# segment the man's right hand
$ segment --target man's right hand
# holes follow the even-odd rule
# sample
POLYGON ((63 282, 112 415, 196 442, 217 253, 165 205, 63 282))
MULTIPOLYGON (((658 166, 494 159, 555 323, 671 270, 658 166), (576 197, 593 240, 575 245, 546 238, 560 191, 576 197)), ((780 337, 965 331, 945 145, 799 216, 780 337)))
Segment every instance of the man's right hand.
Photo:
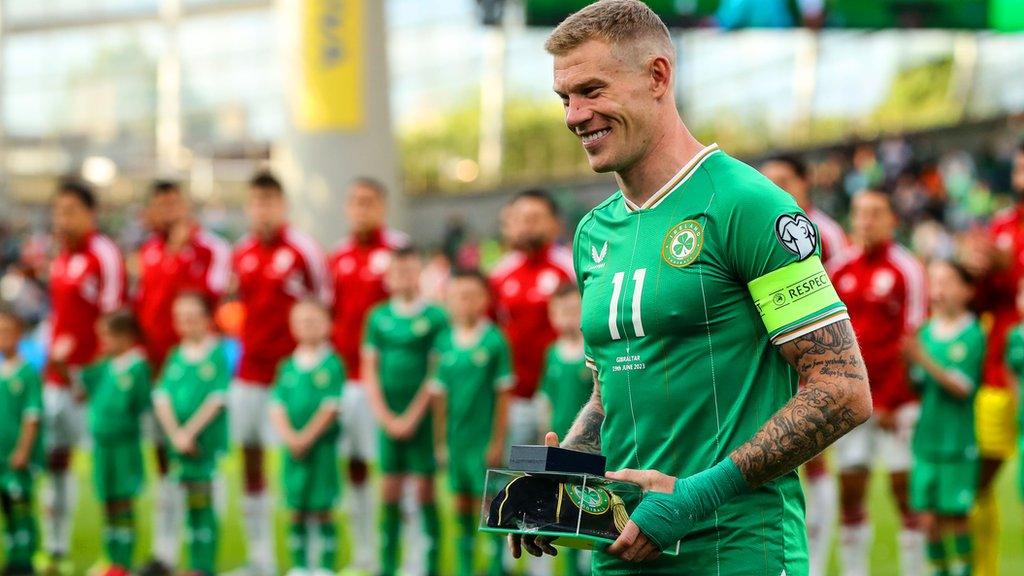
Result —
MULTIPOLYGON (((521 535, 519 534, 510 534, 508 538, 509 547, 513 557, 517 559, 521 557, 523 548, 532 556, 540 557, 546 554, 556 556, 558 552, 551 544, 554 538, 547 536, 521 535)), ((548 432, 545 436, 544 445, 551 447, 559 447, 559 440, 557 434, 553 432, 548 432)))

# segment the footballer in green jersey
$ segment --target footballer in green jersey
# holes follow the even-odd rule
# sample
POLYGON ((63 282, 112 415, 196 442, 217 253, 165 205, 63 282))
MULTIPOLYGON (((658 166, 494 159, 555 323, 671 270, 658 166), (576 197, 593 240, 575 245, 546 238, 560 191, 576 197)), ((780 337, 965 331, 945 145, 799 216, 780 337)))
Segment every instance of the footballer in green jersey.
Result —
POLYGON ((975 503, 980 465, 976 435, 975 399, 981 382, 985 355, 986 337, 979 323, 968 308, 974 297, 973 279, 963 267, 950 261, 936 260, 928 266, 928 286, 932 317, 919 329, 917 337, 904 344, 904 353, 911 365, 910 376, 919 389, 921 397, 920 414, 912 439, 913 461, 909 489, 910 504, 919 514, 919 519, 927 538, 926 555, 934 574, 972 574, 974 563, 973 548, 968 516, 975 503), (952 539, 954 552, 951 556, 947 547, 947 537, 952 539))
POLYGON ((231 377, 224 345, 213 333, 213 320, 208 300, 200 293, 184 293, 177 297, 172 306, 173 327, 182 340, 168 355, 154 398, 155 414, 169 441, 172 477, 180 482, 185 494, 185 518, 187 523, 188 569, 199 575, 213 575, 215 567, 219 528, 213 501, 213 484, 219 459, 227 451, 227 434, 226 394, 231 377))
POLYGON ((134 499, 143 485, 145 472, 142 451, 141 419, 151 406, 151 389, 150 370, 140 346, 141 332, 135 317, 129 311, 117 311, 104 316, 98 324, 97 334, 104 359, 83 369, 80 378, 88 401, 88 422, 93 441, 93 482, 97 497, 103 503, 105 515, 104 546, 114 572, 129 571, 134 553, 136 534, 134 514, 134 499))
POLYGON ((439 307, 424 302, 420 295, 420 280, 423 264, 420 254, 411 248, 401 248, 393 252, 384 277, 385 286, 392 298, 372 309, 368 315, 361 355, 361 373, 368 398, 379 425, 379 464, 382 472, 383 528, 380 551, 381 573, 385 576, 395 575, 400 551, 401 512, 399 506, 405 480, 415 484, 426 541, 425 551, 427 573, 438 573, 440 566, 440 522, 437 509, 434 480, 436 466, 432 421, 428 410, 431 403, 430 368, 433 344, 447 325, 445 314, 439 307))
MULTIPOLYGON (((440 334, 435 344, 436 365, 433 386, 437 399, 435 404, 438 426, 444 430, 450 487, 454 495, 456 514, 460 529, 457 545, 457 575, 469 576, 473 574, 474 546, 486 468, 500 466, 504 454, 510 389, 513 383, 509 346, 501 331, 486 317, 490 303, 488 279, 478 270, 459 270, 452 275, 445 292, 446 305, 452 326, 440 334)), ((504 548, 500 538, 492 538, 491 574, 500 574, 503 568, 501 557, 504 548)))
POLYGON ((2 510, 4 529, 5 574, 33 574, 32 557, 39 545, 38 528, 33 512, 34 471, 42 465, 43 452, 40 424, 42 409, 42 385, 38 373, 17 354, 23 326, 21 318, 11 310, 0 308, 0 506, 2 510))
MULTIPOLYGON (((845 309, 820 262, 818 232, 790 196, 748 166, 712 146, 703 147, 684 126, 674 100, 674 49, 666 27, 649 7, 637 0, 609 0, 587 6, 566 19, 550 36, 545 46, 554 56, 554 89, 563 101, 566 125, 580 140, 594 171, 615 173, 620 190, 589 213, 576 228, 573 251, 582 304, 582 326, 588 362, 597 376, 594 392, 561 445, 605 454, 612 479, 636 482, 647 491, 614 543, 594 556, 594 574, 802 575, 808 573, 803 498, 795 468, 871 416, 870 391, 859 349, 845 309), (677 556, 659 554, 681 542, 677 556)), ((554 553, 547 537, 510 537, 513 553, 554 553)))
POLYGON ((289 316, 290 330, 297 344, 295 351, 279 366, 272 393, 270 417, 284 444, 282 451, 282 481, 286 505, 291 513, 288 541, 292 559, 292 571, 306 571, 310 563, 308 545, 310 528, 315 526, 313 536, 319 539, 320 557, 314 560, 318 572, 334 574, 337 554, 337 528, 333 515, 333 507, 340 493, 338 462, 341 430, 339 415, 343 386, 347 376, 341 360, 332 350, 329 341, 331 326, 328 310, 319 301, 305 300, 294 305, 289 316))

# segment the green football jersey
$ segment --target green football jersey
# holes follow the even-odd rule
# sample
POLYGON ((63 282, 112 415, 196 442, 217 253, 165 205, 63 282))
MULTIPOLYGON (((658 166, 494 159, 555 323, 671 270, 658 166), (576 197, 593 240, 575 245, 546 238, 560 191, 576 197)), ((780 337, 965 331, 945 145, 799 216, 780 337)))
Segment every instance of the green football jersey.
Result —
POLYGON ((141 439, 140 417, 151 408, 151 391, 150 368, 140 351, 134 349, 115 358, 104 359, 83 369, 81 376, 88 398, 88 422, 93 438, 99 441, 141 439))
MULTIPOLYGON (((42 386, 39 374, 26 362, 18 359, 5 361, 0 360, 0 471, 8 466, 10 457, 17 447, 23 423, 28 418, 42 419, 42 386)), ((32 454, 31 463, 41 466, 43 453, 42 426, 39 426, 32 454)))
MULTIPOLYGON (((322 407, 333 405, 337 407, 340 403, 343 385, 346 378, 345 370, 338 356, 333 352, 325 349, 322 358, 311 367, 301 367, 293 355, 284 360, 279 367, 272 392, 272 401, 283 408, 292 427, 296 430, 301 430, 308 424, 322 407)), ((321 445, 335 446, 341 433, 339 422, 336 418, 311 448, 311 452, 321 445)))
POLYGON ((509 348, 505 338, 497 327, 488 322, 481 325, 474 343, 458 343, 455 328, 449 328, 440 334, 436 343, 437 365, 435 373, 436 387, 447 395, 447 431, 449 447, 486 447, 492 436, 494 412, 498 393, 513 386, 509 348))
MULTIPOLYGON (((181 346, 175 347, 169 355, 162 372, 155 393, 167 399, 178 422, 183 424, 190 420, 209 399, 220 396, 226 405, 226 397, 231 379, 231 372, 223 342, 217 340, 209 348, 204 357, 190 359, 181 346)), ((200 434, 196 441, 198 451, 202 454, 224 453, 228 448, 228 418, 226 407, 200 434)))
POLYGON ((551 408, 551 420, 550 427, 560 438, 564 438, 581 409, 589 400, 593 391, 593 382, 591 370, 587 367, 583 353, 575 357, 567 357, 557 341, 547 349, 539 391, 547 397, 551 408))
POLYGON ((930 319, 919 331, 918 338, 925 353, 945 370, 957 372, 970 387, 972 391, 969 397, 964 399, 957 398, 945 391, 935 379, 919 366, 913 366, 910 373, 911 379, 920 388, 921 400, 920 414, 913 438, 913 448, 915 455, 932 459, 956 459, 971 458, 977 455, 975 424, 974 396, 980 383, 985 352, 985 336, 979 323, 973 317, 954 335, 944 335, 937 333, 935 321, 930 319))
POLYGON ((390 410, 401 413, 408 407, 427 376, 432 347, 438 335, 447 325, 445 313, 438 307, 430 304, 420 304, 405 312, 393 300, 379 304, 373 309, 368 317, 364 339, 364 347, 377 355, 379 380, 383 395, 390 410))
MULTIPOLYGON (((574 240, 574 263, 582 296, 582 324, 588 365, 597 371, 605 416, 600 434, 608 470, 624 468, 653 469, 682 478, 708 469, 749 439, 797 392, 798 376, 774 347, 848 316, 821 264, 817 230, 791 197, 747 165, 709 145, 642 206, 635 206, 619 191, 588 214, 578 225, 574 240)), ((795 470, 723 505, 713 516, 698 523, 683 543, 680 557, 664 556, 645 566, 645 574, 686 574, 686 566, 702 566, 702 574, 774 575, 806 573, 806 538, 802 492, 795 470)), ((636 566, 599 552, 595 557, 595 574, 634 574, 636 566)))

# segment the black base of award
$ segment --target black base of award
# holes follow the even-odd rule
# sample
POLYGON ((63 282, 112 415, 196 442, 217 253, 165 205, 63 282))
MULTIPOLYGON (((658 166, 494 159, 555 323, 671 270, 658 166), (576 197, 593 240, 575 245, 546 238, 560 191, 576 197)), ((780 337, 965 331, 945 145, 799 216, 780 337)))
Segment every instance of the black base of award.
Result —
POLYGON ((509 469, 529 473, 555 473, 588 474, 596 476, 605 476, 606 458, 602 455, 581 452, 564 448, 534 445, 517 445, 511 447, 509 463, 509 469))

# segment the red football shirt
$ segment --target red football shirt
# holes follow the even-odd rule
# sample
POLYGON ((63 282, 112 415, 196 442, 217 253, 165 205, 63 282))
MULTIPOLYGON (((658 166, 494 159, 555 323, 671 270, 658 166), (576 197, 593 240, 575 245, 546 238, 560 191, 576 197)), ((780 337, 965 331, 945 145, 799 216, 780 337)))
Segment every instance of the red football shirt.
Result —
POLYGON ((893 410, 917 398, 908 385, 907 366, 902 357, 901 338, 915 333, 925 319, 927 311, 927 299, 924 268, 908 250, 894 243, 886 243, 867 252, 854 248, 831 272, 833 283, 840 297, 847 306, 851 322, 858 339, 869 377, 874 406, 883 410, 893 410))
POLYGON ((389 297, 382 279, 389 264, 392 251, 408 244, 408 237, 403 233, 391 230, 378 230, 364 239, 349 238, 341 243, 329 258, 329 273, 333 280, 333 344, 345 363, 346 373, 351 380, 357 381, 360 376, 360 352, 366 316, 371 308, 389 297))
POLYGON ((174 328, 172 314, 172 306, 175 299, 184 292, 197 292, 206 296, 211 305, 215 305, 227 288, 231 270, 231 249, 227 241, 195 225, 186 244, 179 250, 172 252, 166 248, 166 236, 155 234, 140 249, 140 277, 135 299, 135 306, 140 324, 144 334, 147 354, 155 372, 159 372, 167 354, 180 340, 174 328))
POLYGON ((1008 386, 1004 363, 1007 334, 1011 327, 1021 320, 1015 302, 1019 283, 1024 273, 1024 205, 1019 205, 995 215, 989 227, 989 237, 998 249, 1008 256, 1008 267, 994 271, 979 282, 976 300, 982 307, 982 312, 989 314, 991 322, 983 371, 983 381, 986 385, 1002 388, 1008 386))
POLYGON ((818 229, 820 237, 821 251, 821 262, 828 268, 833 261, 839 262, 850 249, 849 243, 842 227, 827 214, 813 206, 807 213, 808 218, 818 229))
POLYGON ((313 238, 287 225, 267 240, 248 235, 239 241, 232 258, 232 268, 237 280, 239 299, 245 310, 245 320, 241 335, 242 353, 238 373, 239 379, 259 385, 268 386, 272 383, 279 362, 294 350, 295 343, 290 333, 288 319, 291 306, 298 300, 308 297, 316 297, 327 303, 330 293, 324 258, 313 238))
MULTIPOLYGON (((67 362, 68 368, 77 368, 94 361, 98 350, 96 323, 102 315, 114 311, 123 304, 126 287, 126 279, 123 258, 116 244, 106 236, 94 231, 87 234, 83 240, 74 246, 64 246, 50 265, 49 291, 51 306, 50 349, 59 338, 69 337, 73 343, 67 362)), ((47 384, 64 387, 68 386, 68 380, 52 364, 47 366, 45 377, 47 384)))
POLYGON ((509 253, 497 264, 491 274, 492 287, 496 300, 496 317, 509 342, 516 381, 512 393, 521 398, 531 398, 536 391, 546 349, 555 340, 556 335, 548 320, 548 300, 560 284, 567 282, 575 283, 571 251, 564 247, 552 245, 532 254, 517 251, 509 253))

